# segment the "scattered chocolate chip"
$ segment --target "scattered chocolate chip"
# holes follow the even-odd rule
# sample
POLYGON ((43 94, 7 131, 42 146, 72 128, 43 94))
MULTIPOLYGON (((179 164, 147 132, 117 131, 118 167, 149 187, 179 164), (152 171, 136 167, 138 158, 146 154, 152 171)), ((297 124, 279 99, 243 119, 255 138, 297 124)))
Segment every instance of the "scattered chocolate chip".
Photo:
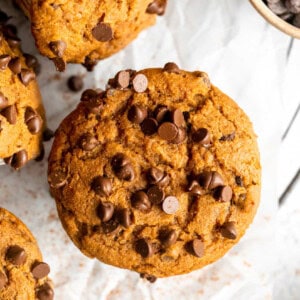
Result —
POLYGON ((17 120, 17 110, 15 104, 13 105, 7 106, 7 107, 1 110, 0 114, 6 118, 9 123, 13 125, 16 124, 17 120))
POLYGON ((189 193, 190 192, 192 195, 199 196, 204 195, 205 193, 205 191, 203 189, 196 180, 194 180, 188 185, 187 189, 189 193))
POLYGON ((60 188, 66 185, 67 183, 67 174, 64 170, 58 169, 54 169, 56 170, 51 171, 49 175, 48 176, 48 181, 50 186, 55 189, 60 188))
POLYGON ((140 73, 135 75, 132 80, 132 84, 134 91, 138 93, 142 93, 146 91, 148 87, 148 81, 147 77, 143 74, 140 73))
POLYGON ((104 203, 100 203, 97 209, 97 214, 101 221, 103 222, 107 222, 111 220, 113 216, 114 212, 114 205, 110 202, 102 202, 104 203))
POLYGON ((168 174, 164 174, 164 176, 157 184, 158 186, 163 187, 167 186, 169 184, 170 180, 170 178, 168 174))
POLYGON ((159 233, 159 238, 164 247, 168 247, 176 243, 178 236, 175 230, 164 230, 159 233))
POLYGON ((171 120, 177 127, 181 127, 184 123, 185 122, 183 114, 181 110, 179 109, 175 109, 175 110, 171 112, 171 120))
POLYGON ((9 63, 11 59, 11 56, 9 55, 0 55, 0 70, 2 70, 2 71, 6 69, 7 68, 9 63))
POLYGON ((199 143, 203 146, 205 147, 209 147, 211 144, 211 140, 210 135, 207 129, 205 128, 200 128, 192 134, 192 139, 195 143, 199 143))
POLYGON ((1 110, 7 107, 8 105, 8 99, 3 95, 4 94, 0 92, 0 110, 1 110))
POLYGON ((136 252, 140 254, 142 257, 146 258, 152 256, 154 253, 154 249, 151 243, 151 242, 146 239, 142 238, 137 241, 135 246, 136 252))
POLYGON ((36 74, 39 74, 40 72, 40 64, 37 58, 34 56, 30 54, 24 53, 25 62, 28 68, 32 68, 36 74))
POLYGON ((27 127, 31 134, 35 134, 39 133, 42 128, 43 121, 42 119, 34 109, 30 107, 27 107, 25 111, 25 122, 27 126, 27 127))
POLYGON ((132 224, 131 217, 131 213, 129 209, 127 208, 123 208, 125 209, 121 209, 118 213, 118 220, 121 225, 127 228, 132 224))
POLYGON ((168 62, 170 63, 166 63, 163 69, 165 71, 169 73, 174 73, 179 74, 180 72, 180 70, 178 66, 176 66, 178 65, 172 62, 168 62))
POLYGON ((166 7, 167 3, 167 0, 154 0, 153 2, 149 4, 146 10, 146 13, 152 14, 156 14, 160 16, 162 16, 165 12, 166 7))
POLYGON ((128 112, 128 114, 127 116, 129 121, 134 122, 132 123, 140 124, 144 121, 147 116, 147 109, 140 105, 134 105, 132 106, 131 106, 128 112))
POLYGON ((10 165, 16 170, 20 169, 21 168, 27 163, 28 159, 28 155, 26 150, 21 150, 15 153, 10 157, 4 159, 5 163, 10 165))
POLYGON ((237 235, 236 229, 235 226, 235 222, 230 221, 232 222, 227 222, 223 224, 220 228, 220 232, 223 237, 230 239, 236 239, 237 235))
POLYGON ((230 186, 220 186, 215 190, 214 195, 215 199, 221 202, 228 202, 232 199, 233 193, 233 192, 230 186))
POLYGON ((142 191, 136 191, 131 197, 131 203, 133 207, 143 212, 147 212, 149 211, 151 207, 151 203, 146 193, 142 191))
POLYGON ((25 86, 28 86, 29 83, 36 78, 36 76, 34 72, 30 69, 22 69, 20 75, 19 75, 22 82, 25 86))
POLYGON ((198 257, 200 258, 201 257, 204 255, 204 246, 203 242, 199 239, 193 239, 195 240, 191 241, 189 246, 192 253, 193 254, 198 257))
POLYGON ((19 266, 25 264, 27 257, 27 255, 24 249, 16 245, 9 247, 7 251, 6 252, 6 259, 11 263, 14 265, 19 266))
POLYGON ((150 184, 156 184, 160 182, 163 178, 164 176, 164 172, 159 169, 155 167, 151 167, 153 168, 150 168, 147 174, 147 178, 150 184))
POLYGON ((92 34, 94 38, 98 41, 103 42, 107 42, 113 39, 113 31, 110 25, 111 24, 100 22, 92 29, 92 34))
POLYGON ((56 57, 55 58, 51 58, 51 59, 53 62, 55 66, 57 71, 62 72, 64 72, 66 68, 66 63, 62 58, 56 57))
POLYGON ((21 40, 17 37, 9 37, 11 38, 7 38, 7 42, 11 48, 18 48, 20 46, 21 42, 21 40))
POLYGON ((97 97, 98 95, 97 91, 96 91, 92 89, 88 89, 86 90, 82 93, 80 101, 87 102, 97 97))
POLYGON ((92 188, 98 196, 107 197, 111 195, 112 191, 112 183, 110 179, 105 177, 100 176, 96 176, 98 177, 95 177, 92 183, 92 188))
POLYGON ((236 184, 241 187, 243 187, 243 181, 241 177, 240 176, 236 176, 235 179, 236 184))
POLYGON ((167 117, 169 113, 169 111, 167 107, 162 105, 159 105, 155 108, 154 113, 155 119, 156 119, 158 123, 162 123, 162 122, 167 120, 167 117))
POLYGON ((8 280, 7 281, 7 276, 3 273, 0 271, 0 292, 2 288, 3 289, 6 284, 8 280))
POLYGON ((48 264, 43 262, 38 262, 34 264, 31 270, 32 275, 37 279, 41 279, 47 276, 50 272, 50 268, 48 264))
POLYGON ((43 133, 43 141, 49 141, 54 137, 54 133, 53 130, 52 130, 48 128, 46 128, 43 133))
POLYGON ((118 178, 122 180, 130 181, 134 180, 135 176, 133 167, 128 157, 121 153, 118 153, 113 157, 111 162, 113 170, 118 178))
POLYGON ((157 130, 158 124, 158 122, 153 118, 146 118, 141 124, 141 129, 144 134, 149 136, 155 134, 157 130))
POLYGON ((179 202, 177 198, 173 196, 169 196, 165 198, 162 204, 162 208, 165 213, 168 214, 175 214, 179 208, 179 202))
POLYGON ((88 133, 84 135, 83 135, 80 140, 80 147, 85 151, 92 151, 99 143, 98 141, 92 134, 88 133))
POLYGON ((172 143, 176 144, 180 144, 184 142, 186 140, 187 136, 186 130, 184 128, 180 127, 179 129, 178 127, 178 132, 176 137, 173 141, 172 139, 172 143))
POLYGON ((118 232, 120 227, 118 222, 116 220, 112 219, 107 222, 102 223, 102 228, 104 233, 107 234, 114 234, 118 232))
POLYGON ((12 58, 9 63, 8 66, 10 69, 14 74, 18 74, 21 73, 22 66, 21 63, 21 59, 18 57, 14 57, 16 58, 12 58))
POLYGON ((165 196, 164 192, 161 188, 156 185, 150 187, 147 192, 147 195, 150 201, 154 204, 159 204, 163 201, 165 196))
POLYGON ((158 135, 163 139, 169 142, 173 141, 177 136, 178 132, 178 129, 176 125, 170 122, 166 122, 162 124, 161 124, 158 129, 158 135))
POLYGON ((206 189, 208 189, 210 190, 220 186, 222 186, 224 185, 224 181, 222 177, 218 172, 214 171, 212 172, 204 172, 199 175, 199 181, 200 185, 206 189))
POLYGON ((72 76, 68 78, 67 84, 68 86, 71 91, 77 92, 83 89, 83 84, 84 86, 83 80, 81 76, 72 76))
POLYGON ((122 71, 118 72, 114 79, 117 89, 118 88, 124 89, 128 87, 130 83, 130 72, 126 70, 124 71, 122 71))
POLYGON ((49 43, 49 47, 50 49, 56 56, 60 58, 63 57, 65 51, 67 47, 67 45, 64 41, 60 40, 56 41, 53 41, 49 43))
POLYGON ((140 276, 142 279, 145 279, 151 283, 154 283, 157 279, 155 276, 144 273, 141 273, 140 276))
POLYGON ((86 68, 87 71, 92 72, 97 64, 98 62, 98 61, 91 58, 87 56, 85 59, 85 61, 82 65, 86 68))
POLYGON ((53 290, 49 284, 47 282, 40 287, 38 288, 37 292, 37 296, 38 300, 53 300, 54 298, 54 294, 53 290))
POLYGON ((235 137, 235 132, 233 132, 230 134, 222 136, 219 140, 223 142, 224 141, 233 141, 235 137))

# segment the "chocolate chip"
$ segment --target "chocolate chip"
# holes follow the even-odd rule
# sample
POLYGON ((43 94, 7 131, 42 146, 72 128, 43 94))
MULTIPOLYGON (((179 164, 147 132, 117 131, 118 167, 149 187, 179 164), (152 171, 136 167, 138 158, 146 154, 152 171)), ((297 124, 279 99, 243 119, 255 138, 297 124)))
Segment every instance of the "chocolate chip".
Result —
POLYGON ((166 63, 163 69, 166 72, 170 73, 174 73, 178 74, 180 73, 180 69, 179 69, 178 65, 172 62, 168 62, 170 63, 166 63))
POLYGON ((176 137, 173 141, 172 139, 172 143, 176 144, 180 144, 184 142, 186 140, 187 136, 186 130, 184 128, 180 127, 178 128, 178 132, 176 137))
POLYGON ((15 104, 8 106, 5 108, 1 110, 0 114, 6 118, 9 123, 13 125, 16 124, 17 120, 17 110, 15 104))
POLYGON ((123 208, 125 209, 121 209, 118 213, 118 220, 121 225, 127 228, 132 224, 131 217, 131 213, 129 209, 127 208, 123 208))
POLYGON ((175 214, 179 208, 179 202, 177 198, 173 196, 169 196, 165 198, 162 204, 162 208, 165 213, 168 214, 175 214))
POLYGON ((95 39, 101 42, 107 42, 113 39, 113 31, 110 25, 111 24, 100 22, 92 29, 92 34, 95 39))
POLYGON ((169 142, 173 141, 177 136, 178 132, 178 129, 176 125, 170 122, 166 122, 162 124, 161 124, 158 129, 158 135, 163 139, 169 142))
POLYGON ((53 300, 54 298, 54 294, 53 290, 49 284, 47 282, 40 287, 38 288, 37 295, 38 300, 53 300))
POLYGON ((205 128, 200 128, 192 134, 192 139, 195 143, 199 143, 203 146, 205 147, 209 147, 211 144, 211 140, 210 135, 207 129, 205 128))
POLYGON ((72 76, 68 78, 67 84, 68 86, 71 91, 77 92, 83 89, 83 84, 84 86, 83 80, 81 76, 72 76))
POLYGON ((3 289, 7 282, 8 282, 7 277, 5 274, 0 271, 0 292, 2 288, 3 289))
POLYGON ((27 107, 25 113, 25 122, 27 126, 27 127, 31 134, 35 134, 39 133, 42 128, 43 121, 42 119, 35 110, 30 107, 27 107))
POLYGON ((49 43, 49 47, 50 49, 56 56, 60 58, 63 57, 65 51, 67 47, 67 45, 64 41, 60 40, 56 41, 53 41, 49 43))
POLYGON ((9 63, 8 66, 10 69, 14 74, 18 74, 21 73, 22 66, 21 63, 21 59, 18 57, 14 57, 16 58, 12 58, 9 63))
POLYGON ((37 279, 41 279, 47 276, 50 272, 50 268, 48 264, 43 262, 38 262, 34 264, 31 270, 32 275, 37 279))
POLYGON ((84 135, 83 135, 80 140, 80 147, 85 151, 92 151, 99 143, 98 141, 92 134, 88 133, 84 135))
POLYGON ((175 109, 175 110, 171 112, 171 120, 177 127, 181 127, 184 123, 185 122, 183 114, 180 109, 175 109))
POLYGON ((120 153, 118 153, 113 157, 111 162, 112 166, 114 172, 118 178, 123 180, 130 181, 134 180, 135 176, 133 167, 130 161, 124 154, 120 153))
POLYGON ((212 172, 204 172, 199 175, 199 181, 200 185, 206 189, 208 189, 210 190, 220 186, 222 186, 224 185, 224 181, 222 177, 218 172, 214 171, 212 172))
POLYGON ((8 157, 4 159, 5 163, 10 165, 16 170, 20 169, 21 168, 27 163, 28 159, 28 155, 26 150, 21 150, 15 153, 10 157, 8 157))
POLYGON ((160 105, 155 108, 154 113, 155 119, 156 119, 158 123, 162 123, 162 122, 167 120, 167 117, 169 113, 169 111, 167 107, 162 105, 160 105))
POLYGON ((36 74, 39 74, 40 72, 40 64, 37 58, 34 56, 30 54, 24 53, 25 62, 28 68, 32 68, 36 74))
POLYGON ((104 203, 100 203, 97 209, 97 214, 101 221, 103 222, 107 222, 112 219, 114 212, 114 205, 110 202, 102 202, 104 203))
POLYGON ((205 191, 204 191, 196 180, 194 180, 188 185, 187 189, 191 194, 196 196, 200 196, 205 194, 205 191))
POLYGON ((128 112, 128 114, 127 116, 129 121, 133 122, 134 123, 139 124, 143 122, 147 116, 147 109, 140 105, 134 105, 132 106, 131 106, 128 112))
POLYGON ((134 91, 138 93, 142 93, 146 91, 148 87, 148 81, 147 77, 143 74, 137 74, 133 77, 132 82, 132 84, 134 91))
POLYGON ((8 99, 3 95, 4 94, 0 92, 0 110, 1 110, 7 107, 8 105, 8 99))
POLYGON ((166 6, 167 4, 167 0, 154 0, 153 2, 149 4, 146 10, 146 13, 152 14, 156 14, 160 16, 164 14, 165 12, 166 6))
POLYGON ((298 0, 285 0, 285 5, 289 11, 290 12, 296 14, 300 13, 300 1, 298 0))
POLYGON ((53 130, 52 130, 48 128, 46 128, 43 133, 43 141, 49 141, 54 137, 54 133, 53 130))
POLYGON ((56 57, 55 58, 51 58, 51 59, 53 62, 55 66, 57 71, 62 72, 64 72, 66 68, 66 63, 62 58, 56 57))
POLYGON ((7 38, 7 42, 11 48, 18 48, 20 46, 21 42, 21 40, 17 37, 9 37, 11 38, 7 38))
POLYGON ((48 174, 48 179, 49 185, 53 188, 57 189, 66 185, 67 183, 67 174, 64 170, 58 169, 54 169, 56 170, 51 171, 49 175, 48 174))
POLYGON ((104 233, 107 234, 115 234, 119 231, 120 227, 118 222, 116 220, 112 219, 110 221, 102 223, 102 228, 104 233))
POLYGON ((151 207, 151 203, 146 193, 142 191, 138 191, 134 193, 131 198, 131 203, 133 207, 143 212, 147 212, 149 211, 151 207))
POLYGON ((92 183, 92 187, 96 194, 102 197, 107 197, 111 195, 112 191, 112 183, 110 179, 102 176, 99 176, 95 177, 92 183))
POLYGON ((175 230, 164 230, 159 233, 159 238, 164 247, 168 247, 176 243, 178 236, 175 230))
POLYGON ((243 187, 243 181, 241 177, 240 176, 236 176, 235 179, 236 184, 241 187, 243 187))
POLYGON ((80 101, 85 102, 87 102, 97 97, 98 95, 97 91, 96 91, 92 89, 88 89, 86 90, 82 93, 80 101))
POLYGON ((235 222, 230 221, 232 222, 227 222, 222 225, 220 229, 220 232, 222 236, 228 239, 236 239, 237 235, 236 229, 235 226, 235 222))
POLYGON ((219 140, 222 141, 233 141, 235 137, 235 132, 233 132, 227 135, 222 136, 219 140))
POLYGON ((9 63, 11 59, 11 56, 9 55, 0 55, 0 70, 2 70, 2 71, 6 69, 7 68, 9 63))
POLYGON ((19 266, 25 264, 27 257, 27 255, 24 249, 16 245, 9 247, 7 251, 6 252, 6 260, 7 260, 14 265, 19 266))
POLYGON ((124 89, 128 87, 130 83, 130 72, 125 70, 126 71, 122 71, 118 72, 114 79, 117 89, 118 88, 124 89))
POLYGON ((12 17, 10 17, 4 12, 0 10, 0 24, 4 24, 12 17))
POLYGON ((192 253, 193 254, 198 257, 200 258, 201 257, 204 255, 204 246, 203 242, 199 239, 193 239, 195 240, 191 241, 189 246, 192 253))
POLYGON ((137 241, 135 246, 136 252, 140 254, 143 258, 146 258, 152 256, 154 253, 154 249, 151 243, 151 242, 146 239, 142 238, 137 241))
POLYGON ((87 56, 85 59, 85 61, 82 65, 88 70, 86 71, 92 72, 94 69, 98 62, 98 61, 91 58, 87 56))
POLYGON ((150 168, 147 174, 147 178, 150 184, 156 184, 160 182, 164 177, 165 173, 159 169, 154 167, 153 167, 151 168, 150 168))
POLYGON ((22 69, 20 75, 19 75, 22 82, 25 86, 28 86, 29 83, 36 78, 36 76, 34 72, 30 69, 22 69))
POLYGON ((146 118, 141 124, 141 129, 144 134, 149 136, 155 134, 157 130, 158 124, 158 122, 153 118, 146 118))
POLYGON ((229 202, 232 198, 233 192, 230 186, 220 186, 222 187, 218 187, 214 193, 214 195, 215 199, 221 202, 229 202))
POLYGON ((160 204, 164 199, 165 195, 163 190, 159 187, 155 185, 151 187, 150 187, 147 192, 147 195, 150 201, 154 204, 160 204))
POLYGON ((144 273, 141 273, 140 276, 142 279, 145 279, 151 283, 154 283, 157 279, 155 276, 144 273))

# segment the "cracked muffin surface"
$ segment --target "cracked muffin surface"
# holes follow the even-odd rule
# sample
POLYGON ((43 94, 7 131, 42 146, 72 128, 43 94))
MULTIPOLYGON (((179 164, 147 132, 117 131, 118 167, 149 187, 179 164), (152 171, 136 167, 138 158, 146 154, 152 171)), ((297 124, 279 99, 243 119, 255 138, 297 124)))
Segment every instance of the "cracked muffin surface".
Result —
POLYGON ((79 105, 59 126, 49 158, 48 180, 52 194, 55 198, 59 215, 65 230, 79 249, 89 257, 96 257, 102 262, 136 271, 149 280, 156 278, 186 273, 204 266, 223 256, 243 235, 254 217, 260 199, 260 165, 258 149, 251 122, 235 102, 211 84, 207 75, 202 72, 181 71, 175 63, 167 63, 163 69, 148 69, 138 72, 131 70, 122 71, 109 81, 107 91, 88 90, 83 93, 79 105))
POLYGON ((52 284, 47 276, 50 272, 50 268, 46 263, 42 261, 42 257, 36 241, 27 227, 15 216, 3 208, 0 208, 0 295, 0 300, 23 299, 33 300, 38 299, 42 300, 46 299, 50 300, 53 299, 53 294, 52 284))

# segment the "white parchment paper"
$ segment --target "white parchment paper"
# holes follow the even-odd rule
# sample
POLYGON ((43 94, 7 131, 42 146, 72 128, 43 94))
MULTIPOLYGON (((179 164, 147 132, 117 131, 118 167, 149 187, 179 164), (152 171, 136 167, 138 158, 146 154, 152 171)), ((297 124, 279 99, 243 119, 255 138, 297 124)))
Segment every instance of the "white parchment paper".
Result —
MULTIPOLYGON (((273 275, 276 270, 277 252, 275 241, 275 223, 274 218, 277 208, 275 187, 276 183, 276 163, 279 141, 280 94, 281 80, 281 68, 284 63, 282 54, 289 39, 282 35, 278 35, 253 9, 247 1, 235 0, 171 0, 165 17, 158 20, 157 25, 142 33, 137 40, 120 53, 100 63, 94 73, 86 74, 84 67, 69 65, 66 73, 58 74, 51 63, 45 58, 39 56, 31 36, 28 22, 22 14, 14 9, 8 0, 0 0, 0 7, 14 16, 13 22, 17 24, 26 52, 37 54, 42 64, 42 70, 39 81, 46 109, 49 128, 56 129, 60 122, 78 103, 81 94, 69 91, 65 83, 70 75, 84 74, 85 88, 103 87, 108 79, 121 69, 131 68, 140 69, 148 67, 162 66, 169 61, 175 61, 182 69, 193 70, 202 70, 208 72, 212 82, 233 98, 250 115, 259 138, 263 171, 263 184, 261 204, 254 222, 240 242, 224 258, 213 264, 191 274, 158 280, 154 285, 139 279, 136 273, 109 266, 87 258, 72 244, 62 228, 58 219, 54 202, 49 195, 46 175, 47 165, 46 159, 41 163, 31 162, 19 172, 15 172, 5 167, 0 167, 0 205, 12 211, 26 223, 37 239, 44 256, 44 260, 51 265, 51 276, 55 284, 56 299, 179 299, 211 299, 215 300, 238 299, 273 299, 273 275)), ((48 155, 51 144, 49 141, 46 145, 46 155, 48 155)))

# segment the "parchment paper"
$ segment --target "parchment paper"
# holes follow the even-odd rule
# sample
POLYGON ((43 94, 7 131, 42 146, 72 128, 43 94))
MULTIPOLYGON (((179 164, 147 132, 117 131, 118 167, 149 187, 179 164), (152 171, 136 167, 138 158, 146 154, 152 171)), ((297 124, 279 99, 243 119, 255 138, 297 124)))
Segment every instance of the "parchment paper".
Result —
MULTIPOLYGON (((137 40, 120 53, 100 63, 94 73, 86 74, 84 67, 69 65, 66 73, 58 74, 50 61, 38 55, 42 66, 42 72, 38 79, 46 108, 49 128, 56 129, 60 122, 78 103, 81 94, 68 91, 66 81, 70 75, 84 74, 85 88, 103 87, 108 79, 121 69, 132 68, 140 69, 148 67, 162 66, 169 61, 175 61, 181 68, 189 70, 202 70, 208 72, 213 83, 237 101, 252 119, 259 140, 263 170, 263 184, 261 204, 254 222, 240 242, 224 258, 213 264, 191 274, 158 280, 154 285, 140 279, 136 273, 105 265, 97 261, 86 258, 71 242, 62 228, 58 219, 54 202, 49 195, 46 175, 47 163, 46 159, 41 163, 32 162, 19 172, 15 172, 6 167, 1 167, 0 196, 0 205, 12 211, 26 223, 37 239, 44 256, 44 260, 51 265, 51 276, 55 284, 56 299, 214 299, 271 299, 273 295, 273 275, 276 270, 275 215, 277 209, 276 198, 276 162, 280 137, 278 134, 279 128, 280 97, 282 54, 287 38, 274 32, 246 1, 236 0, 170 0, 166 16, 158 20, 157 25, 142 33, 137 40)), ((13 22, 18 25, 21 38, 24 42, 23 49, 32 54, 37 54, 30 31, 28 22, 22 14, 13 9, 10 1, 0 0, 0 7, 14 16, 13 22)), ((48 155, 51 144, 49 141, 46 145, 46 155, 48 155)))

